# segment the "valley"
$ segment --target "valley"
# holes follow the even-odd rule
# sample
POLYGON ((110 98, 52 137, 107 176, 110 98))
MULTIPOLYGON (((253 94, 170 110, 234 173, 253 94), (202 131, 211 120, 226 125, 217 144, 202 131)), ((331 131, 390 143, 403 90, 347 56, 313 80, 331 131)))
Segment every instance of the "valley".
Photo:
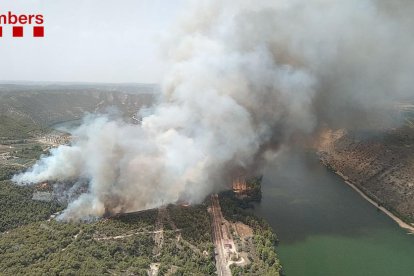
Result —
POLYGON ((1 137, 0 144, 0 206, 2 211, 0 215, 0 274, 18 274, 43 275, 47 274, 70 275, 80 274, 95 275, 211 275, 218 273, 222 275, 240 274, 247 275, 276 275, 281 269, 274 247, 276 240, 274 235, 262 235, 265 223, 243 211, 246 203, 238 202, 232 191, 219 197, 226 206, 231 203, 232 214, 227 211, 221 217, 225 222, 227 234, 235 239, 231 244, 232 256, 225 256, 225 274, 220 273, 221 262, 215 260, 214 232, 214 209, 220 205, 218 196, 213 200, 207 199, 201 205, 168 205, 155 209, 111 216, 102 219, 94 218, 79 222, 60 222, 58 216, 68 203, 66 198, 62 198, 59 189, 64 183, 42 183, 32 186, 17 186, 9 180, 14 174, 30 167, 43 155, 48 155, 50 150, 61 145, 70 144, 73 138, 70 133, 81 117, 88 113, 95 113, 114 107, 121 111, 121 116, 127 121, 136 117, 135 113, 143 106, 151 104, 148 99, 151 94, 141 94, 101 91, 71 91, 66 93, 64 89, 39 91, 37 86, 34 93, 21 88, 15 88, 5 91, 0 89, 0 95, 10 103, 2 102, 0 121, 1 137), (62 112, 53 112, 34 103, 30 110, 23 104, 28 97, 38 100, 38 96, 47 97, 50 105, 62 102, 62 112), (71 102, 72 93, 83 94, 84 99, 70 106, 65 105, 71 102), (135 104, 126 106, 119 99, 130 101, 132 97, 136 97, 135 104), (262 253, 263 242, 267 245, 266 254, 262 253))

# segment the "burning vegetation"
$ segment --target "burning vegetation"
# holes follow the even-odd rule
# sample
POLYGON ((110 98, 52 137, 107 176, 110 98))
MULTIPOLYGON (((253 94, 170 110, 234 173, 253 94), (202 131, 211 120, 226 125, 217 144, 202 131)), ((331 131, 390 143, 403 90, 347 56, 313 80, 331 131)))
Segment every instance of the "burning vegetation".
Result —
MULTIPOLYGON (((61 145, 42 158, 28 170, 14 176, 13 180, 21 186, 47 181, 87 180, 87 192, 71 201, 60 218, 66 220, 75 220, 87 217, 97 217, 107 214, 148 209, 183 200, 192 203, 201 203, 209 194, 228 188, 226 177, 238 167, 248 171, 277 157, 279 151, 297 145, 325 125, 333 129, 399 126, 400 122, 388 115, 397 103, 412 96, 414 65, 411 61, 414 56, 414 39, 411 35, 413 5, 368 0, 330 1, 318 0, 310 2, 305 0, 283 1, 224 1, 197 2, 189 8, 188 17, 171 34, 171 44, 163 45, 167 48, 170 67, 162 85, 162 90, 155 104, 136 114, 135 118, 143 118, 136 124, 111 114, 100 116, 88 116, 74 134, 78 138, 67 145, 61 145)), ((240 190, 244 194, 243 183, 240 190)))

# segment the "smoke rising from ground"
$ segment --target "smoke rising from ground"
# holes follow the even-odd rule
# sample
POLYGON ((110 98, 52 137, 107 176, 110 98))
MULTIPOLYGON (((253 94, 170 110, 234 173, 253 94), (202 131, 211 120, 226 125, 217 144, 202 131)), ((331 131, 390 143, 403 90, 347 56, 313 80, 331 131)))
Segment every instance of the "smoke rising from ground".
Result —
POLYGON ((51 155, 40 160, 28 171, 13 177, 18 184, 26 184, 48 180, 59 181, 85 179, 89 180, 89 191, 71 203, 62 215, 63 220, 150 208, 178 201, 201 202, 209 193, 222 189, 228 184, 229 174, 242 168, 249 169, 262 157, 267 155, 270 144, 275 151, 280 146, 291 143, 293 137, 311 135, 321 124, 333 127, 360 127, 369 124, 389 124, 388 115, 395 102, 413 95, 414 80, 410 75, 414 71, 413 22, 410 18, 414 7, 401 1, 347 0, 231 1, 200 2, 189 8, 188 15, 164 47, 172 68, 165 78, 161 100, 153 109, 153 113, 143 118, 141 125, 132 125, 103 116, 89 117, 76 132, 77 139, 69 146, 61 146, 52 150, 51 155))

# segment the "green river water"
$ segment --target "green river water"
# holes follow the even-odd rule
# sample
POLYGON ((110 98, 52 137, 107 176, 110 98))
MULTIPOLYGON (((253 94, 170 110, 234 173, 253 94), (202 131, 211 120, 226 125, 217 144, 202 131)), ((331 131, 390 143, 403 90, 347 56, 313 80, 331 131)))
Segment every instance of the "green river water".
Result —
POLYGON ((277 251, 287 276, 340 276, 344 275, 359 276, 414 276, 414 235, 409 235, 387 216, 378 210, 343 182, 341 178, 323 166, 314 153, 289 153, 279 158, 265 169, 262 187, 263 196, 261 204, 257 204, 254 212, 267 220, 278 235, 280 242, 277 251))

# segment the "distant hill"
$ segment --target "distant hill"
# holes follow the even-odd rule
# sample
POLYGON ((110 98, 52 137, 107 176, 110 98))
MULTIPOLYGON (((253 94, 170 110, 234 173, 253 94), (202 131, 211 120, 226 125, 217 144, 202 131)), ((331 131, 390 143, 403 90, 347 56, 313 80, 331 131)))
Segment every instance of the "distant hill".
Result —
MULTIPOLYGON (((14 120, 26 123, 31 122, 36 125, 43 126, 49 126, 59 122, 78 119, 82 117, 87 113, 105 112, 108 107, 115 107, 123 114, 129 117, 133 115, 140 107, 149 105, 153 102, 158 90, 157 86, 144 84, 143 85, 137 84, 8 84, 0 83, 0 126, 7 125, 12 126, 9 121, 14 120)), ((16 126, 16 130, 21 128, 16 126)))

